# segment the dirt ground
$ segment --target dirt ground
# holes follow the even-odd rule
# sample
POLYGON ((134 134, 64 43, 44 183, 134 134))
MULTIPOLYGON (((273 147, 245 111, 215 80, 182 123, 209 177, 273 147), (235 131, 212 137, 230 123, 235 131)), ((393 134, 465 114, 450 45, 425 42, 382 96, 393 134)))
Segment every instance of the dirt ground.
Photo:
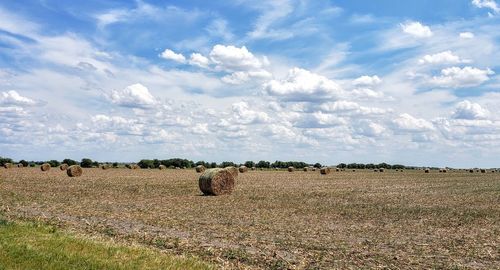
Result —
POLYGON ((174 253, 195 255, 226 268, 274 269, 419 268, 500 269, 500 173, 469 173, 464 171, 441 173, 436 171, 426 174, 422 171, 414 171, 377 173, 370 170, 336 172, 321 176, 319 172, 253 171, 239 175, 234 193, 226 196, 201 196, 198 186, 198 174, 193 169, 173 170, 85 169, 82 177, 70 178, 56 167, 45 173, 38 168, 0 169, 0 214, 13 219, 40 220, 82 233, 112 238, 121 241, 139 243, 174 253))

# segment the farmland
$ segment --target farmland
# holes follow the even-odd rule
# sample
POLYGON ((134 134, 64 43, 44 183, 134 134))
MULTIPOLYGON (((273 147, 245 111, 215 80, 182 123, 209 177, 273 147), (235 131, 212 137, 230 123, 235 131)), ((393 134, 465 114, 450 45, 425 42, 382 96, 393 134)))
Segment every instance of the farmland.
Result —
POLYGON ((466 268, 491 269, 500 267, 500 173, 470 173, 463 171, 453 171, 446 173, 414 171, 388 171, 381 173, 365 170, 338 172, 320 176, 319 172, 251 171, 238 175, 234 192, 224 196, 202 196, 198 186, 199 174, 192 170, 173 170, 85 169, 82 177, 70 178, 56 167, 44 173, 37 168, 0 169, 0 214, 9 220, 37 221, 91 237, 99 237, 126 244, 140 245, 171 254, 195 256, 221 267, 241 269, 283 269, 378 268, 466 268))

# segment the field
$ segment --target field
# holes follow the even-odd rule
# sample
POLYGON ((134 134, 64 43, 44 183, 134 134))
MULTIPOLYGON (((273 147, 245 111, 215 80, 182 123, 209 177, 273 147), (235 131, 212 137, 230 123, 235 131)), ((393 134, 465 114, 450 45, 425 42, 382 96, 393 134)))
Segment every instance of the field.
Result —
POLYGON ((434 172, 425 175, 422 171, 387 172, 359 171, 334 172, 325 176, 318 172, 252 171, 239 175, 234 193, 227 196, 202 196, 198 188, 198 174, 193 170, 171 170, 85 169, 82 177, 70 178, 56 168, 44 173, 37 168, 0 169, 0 215, 9 220, 33 221, 58 227, 68 232, 105 239, 128 245, 142 245, 172 255, 193 256, 223 268, 262 269, 403 268, 500 269, 500 173, 434 172))

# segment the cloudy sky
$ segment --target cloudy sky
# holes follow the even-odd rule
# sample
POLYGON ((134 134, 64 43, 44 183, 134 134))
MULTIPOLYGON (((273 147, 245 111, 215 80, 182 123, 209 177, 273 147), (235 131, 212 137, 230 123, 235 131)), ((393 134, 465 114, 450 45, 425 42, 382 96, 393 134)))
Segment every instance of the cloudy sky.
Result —
POLYGON ((333 164, 341 162, 383 162, 435 166, 499 166, 500 140, 500 4, 492 0, 428 0, 410 1, 388 0, 367 1, 363 0, 185 1, 97 1, 26 0, 22 1, 0 1, 0 156, 39 160, 88 157, 101 161, 136 161, 142 158, 160 158, 181 157, 195 160, 222 161, 295 160, 333 164))

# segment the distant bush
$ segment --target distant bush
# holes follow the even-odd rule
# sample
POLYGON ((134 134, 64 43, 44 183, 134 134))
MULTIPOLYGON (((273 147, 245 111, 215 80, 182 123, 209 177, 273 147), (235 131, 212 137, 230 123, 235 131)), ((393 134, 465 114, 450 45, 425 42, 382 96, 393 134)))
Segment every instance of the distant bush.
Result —
POLYGON ((6 163, 13 163, 13 160, 9 158, 6 158, 0 157, 0 166, 2 166, 6 163))
POLYGON ((74 165, 78 165, 78 162, 74 160, 70 159, 65 159, 61 162, 64 163, 68 164, 68 166, 74 165))
POLYGON ((83 168, 91 168, 93 165, 93 161, 91 159, 87 158, 83 158, 80 163, 80 166, 83 168))
POLYGON ((24 166, 22 167, 28 167, 29 165, 29 163, 25 160, 21 160, 18 162, 24 166))
POLYGON ((45 162, 47 163, 52 167, 58 167, 60 164, 60 162, 56 160, 52 160, 45 162))

